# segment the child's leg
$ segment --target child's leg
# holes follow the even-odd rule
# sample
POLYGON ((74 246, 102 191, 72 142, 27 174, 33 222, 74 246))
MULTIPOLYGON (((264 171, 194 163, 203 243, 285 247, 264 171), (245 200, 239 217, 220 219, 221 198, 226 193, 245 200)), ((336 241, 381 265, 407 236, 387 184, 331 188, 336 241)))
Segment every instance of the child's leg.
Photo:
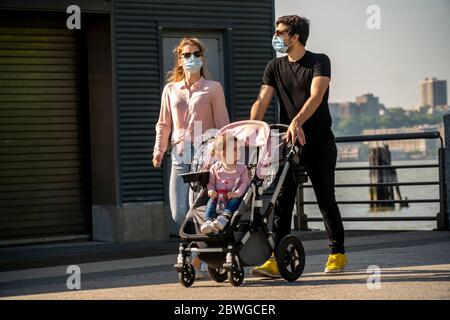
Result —
POLYGON ((216 209, 217 203, 216 199, 210 198, 208 201, 207 206, 205 212, 205 221, 209 220, 213 221, 216 215, 216 209))
POLYGON ((215 231, 215 228, 212 221, 215 218, 216 214, 216 208, 217 202, 215 199, 209 198, 207 206, 205 212, 205 220, 202 225, 201 224, 200 231, 201 233, 206 235, 211 233, 215 231))
POLYGON ((213 223, 215 227, 219 230, 223 230, 229 223, 234 212, 238 209, 241 199, 237 198, 234 198, 227 201, 223 214, 218 216, 216 220, 213 223))
POLYGON ((241 198, 231 198, 233 199, 228 200, 225 207, 224 214, 225 215, 229 217, 231 217, 233 214, 239 207, 241 200, 241 198))

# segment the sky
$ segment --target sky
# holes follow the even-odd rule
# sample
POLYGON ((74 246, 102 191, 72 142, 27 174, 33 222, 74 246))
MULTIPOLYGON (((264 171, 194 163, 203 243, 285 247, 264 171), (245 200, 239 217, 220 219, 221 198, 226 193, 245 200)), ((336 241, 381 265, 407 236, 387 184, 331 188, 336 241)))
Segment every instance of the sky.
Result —
POLYGON ((419 82, 428 76, 447 80, 447 95, 450 100, 448 88, 450 81, 450 0, 335 0, 275 0, 275 17, 293 13, 310 19, 310 35, 306 47, 309 51, 326 53, 330 57, 332 65, 332 81, 330 85, 330 102, 354 101, 356 96, 371 92, 387 107, 402 107, 406 109, 418 108, 420 101, 419 82), (365 11, 371 4, 380 7, 380 30, 369 30, 366 23, 370 15, 365 11))

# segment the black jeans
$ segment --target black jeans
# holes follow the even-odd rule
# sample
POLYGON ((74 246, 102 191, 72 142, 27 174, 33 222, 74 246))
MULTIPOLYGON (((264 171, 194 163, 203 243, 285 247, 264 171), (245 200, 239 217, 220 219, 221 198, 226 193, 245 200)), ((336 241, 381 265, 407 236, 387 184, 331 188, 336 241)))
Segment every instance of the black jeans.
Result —
MULTIPOLYGON (((335 182, 335 172, 337 153, 336 145, 334 139, 318 145, 304 146, 301 152, 300 160, 300 164, 306 167, 307 174, 312 184, 319 208, 322 214, 325 227, 330 243, 329 245, 331 253, 345 253, 344 244, 344 229, 339 209, 336 202, 334 186, 335 182)), ((292 168, 290 168, 280 191, 274 211, 273 228, 275 235, 276 244, 278 244, 282 237, 289 234, 291 229, 292 212, 295 202, 296 193, 298 185, 295 181, 292 168)), ((279 173, 281 172, 282 168, 280 168, 279 173)))

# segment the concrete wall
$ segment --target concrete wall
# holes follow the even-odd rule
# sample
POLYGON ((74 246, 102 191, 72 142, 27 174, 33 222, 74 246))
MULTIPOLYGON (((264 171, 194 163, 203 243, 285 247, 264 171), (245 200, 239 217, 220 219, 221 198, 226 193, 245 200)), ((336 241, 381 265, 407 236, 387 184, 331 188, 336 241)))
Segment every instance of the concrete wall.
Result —
POLYGON ((142 204, 128 204, 121 207, 117 206, 96 205, 92 206, 93 241, 124 242, 142 241, 168 239, 167 224, 167 215, 171 215, 164 204, 142 204))
MULTIPOLYGON (((446 114, 445 116, 444 114, 445 140, 445 173, 446 177, 447 193, 447 201, 450 199, 450 146, 450 114, 446 114)), ((450 207, 447 202, 447 211, 450 220, 450 207)))

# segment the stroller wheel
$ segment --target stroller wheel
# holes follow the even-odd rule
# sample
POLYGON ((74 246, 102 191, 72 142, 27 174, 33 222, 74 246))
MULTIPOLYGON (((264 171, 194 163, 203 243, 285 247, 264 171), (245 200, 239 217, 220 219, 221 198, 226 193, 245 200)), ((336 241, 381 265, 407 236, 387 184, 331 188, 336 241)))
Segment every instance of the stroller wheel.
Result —
POLYGON ((305 254, 303 246, 300 239, 295 236, 288 235, 282 238, 278 246, 276 257, 277 264, 280 275, 287 281, 294 281, 298 279, 303 272, 305 265, 305 254))
POLYGON ((182 268, 182 271, 179 272, 179 280, 181 284, 185 287, 189 287, 194 283, 195 277, 195 271, 194 267, 190 264, 184 264, 182 268))
POLYGON ((228 271, 228 279, 232 285, 236 287, 241 285, 244 279, 244 270, 242 266, 236 262, 233 262, 231 270, 228 271))
POLYGON ((215 281, 220 283, 225 281, 227 278, 227 271, 223 268, 216 269, 209 266, 208 267, 208 273, 211 279, 215 281))

